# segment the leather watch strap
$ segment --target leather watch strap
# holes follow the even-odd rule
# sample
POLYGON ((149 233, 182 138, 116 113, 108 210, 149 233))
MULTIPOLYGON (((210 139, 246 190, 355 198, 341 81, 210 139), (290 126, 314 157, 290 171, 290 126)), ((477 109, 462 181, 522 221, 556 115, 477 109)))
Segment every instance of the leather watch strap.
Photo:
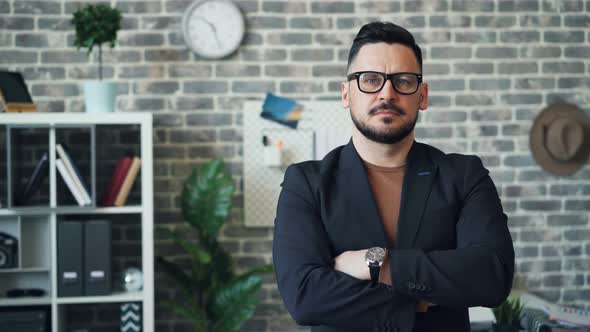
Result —
POLYGON ((380 269, 379 263, 375 262, 376 263, 369 263, 369 269, 370 273, 371 281, 376 282, 378 282, 379 279, 380 269))

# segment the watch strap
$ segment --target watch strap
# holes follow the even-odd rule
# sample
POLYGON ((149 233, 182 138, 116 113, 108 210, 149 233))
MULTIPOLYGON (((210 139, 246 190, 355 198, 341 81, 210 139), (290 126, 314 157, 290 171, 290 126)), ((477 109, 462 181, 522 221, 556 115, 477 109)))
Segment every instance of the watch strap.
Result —
POLYGON ((371 280, 371 281, 376 282, 378 282, 379 278, 380 271, 380 267, 379 263, 375 262, 373 263, 369 263, 369 269, 371 280))

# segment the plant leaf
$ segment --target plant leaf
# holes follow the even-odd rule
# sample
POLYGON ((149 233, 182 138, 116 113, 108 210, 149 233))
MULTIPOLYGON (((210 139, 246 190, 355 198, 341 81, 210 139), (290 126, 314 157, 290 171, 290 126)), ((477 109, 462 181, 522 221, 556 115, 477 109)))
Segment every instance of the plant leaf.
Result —
POLYGON ((169 308, 176 316, 190 320, 194 322, 197 331, 206 331, 209 323, 206 312, 201 308, 195 305, 191 305, 190 303, 186 303, 175 301, 165 301, 162 306, 169 308))
POLYGON ((175 231, 172 234, 174 242, 181 246, 186 252, 190 254, 194 261, 200 264, 207 264, 211 262, 211 256, 207 250, 207 249, 202 246, 198 242, 190 241, 183 239, 179 233, 175 231))
POLYGON ((497 308, 493 308, 493 312, 496 318, 497 323, 501 324, 512 325, 510 326, 520 327, 520 320, 524 306, 524 304, 520 302, 520 298, 508 298, 501 303, 497 308))
POLYGON ((163 267, 164 271, 165 271, 178 282, 179 282, 184 289, 193 290, 193 283, 189 275, 185 273, 183 269, 180 265, 170 261, 163 257, 157 255, 156 261, 159 265, 163 267))
POLYGON ((254 313, 259 300, 256 294, 262 285, 262 281, 260 277, 254 275, 250 275, 245 277, 238 277, 217 290, 212 306, 212 312, 215 318, 213 327, 215 332, 226 332, 237 331, 243 324, 247 320, 252 317, 254 313))
POLYGON ((181 198, 183 216, 191 225, 197 229, 202 240, 207 239, 212 239, 216 237, 221 227, 230 213, 234 188, 231 176, 225 172, 225 165, 223 161, 218 159, 210 161, 202 165, 199 169, 195 169, 185 182, 181 198))
POLYGON ((209 247, 212 258, 212 263, 209 267, 209 274, 211 278, 211 288, 215 289, 219 286, 226 283, 234 278, 235 273, 233 272, 234 268, 233 260, 231 256, 223 250, 223 249, 216 241, 214 244, 210 244, 210 247, 209 247))
POLYGON ((245 277, 249 275, 258 275, 263 274, 270 273, 274 272, 274 268, 273 264, 269 264, 265 265, 262 265, 247 271, 241 275, 239 276, 241 277, 245 277))

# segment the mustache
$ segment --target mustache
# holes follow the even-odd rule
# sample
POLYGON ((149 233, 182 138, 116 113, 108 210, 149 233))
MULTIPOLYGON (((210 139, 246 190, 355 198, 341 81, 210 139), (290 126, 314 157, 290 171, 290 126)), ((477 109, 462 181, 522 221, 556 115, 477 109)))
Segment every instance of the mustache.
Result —
POLYGON ((369 110, 369 115, 373 115, 380 110, 390 110, 395 112, 401 115, 405 115, 406 113, 404 110, 391 103, 387 103, 385 102, 380 104, 369 110))

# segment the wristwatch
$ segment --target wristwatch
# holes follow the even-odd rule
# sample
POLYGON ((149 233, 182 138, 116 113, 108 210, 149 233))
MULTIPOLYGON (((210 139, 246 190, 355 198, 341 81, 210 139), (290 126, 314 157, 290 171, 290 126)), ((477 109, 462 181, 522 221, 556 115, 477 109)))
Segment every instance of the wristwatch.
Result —
POLYGON ((376 282, 378 281, 381 267, 384 260, 385 254, 385 250, 380 247, 374 247, 368 249, 365 254, 365 260, 368 266, 371 278, 371 281, 376 282))

